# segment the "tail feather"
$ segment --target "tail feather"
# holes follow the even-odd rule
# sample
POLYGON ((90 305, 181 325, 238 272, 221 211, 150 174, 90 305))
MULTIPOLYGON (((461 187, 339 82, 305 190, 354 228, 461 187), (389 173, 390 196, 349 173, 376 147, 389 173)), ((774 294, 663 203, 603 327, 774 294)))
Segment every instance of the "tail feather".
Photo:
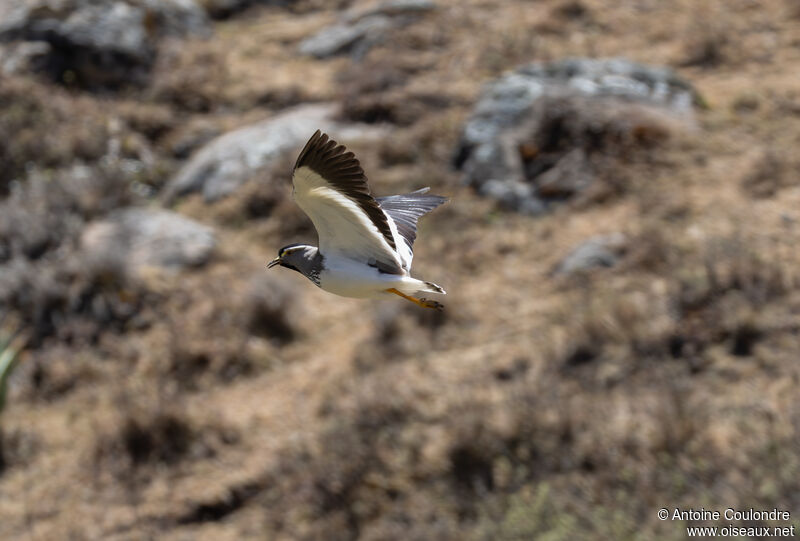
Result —
POLYGON ((394 287, 399 290, 408 295, 417 295, 421 293, 427 293, 446 294, 445 290, 435 283, 421 280, 407 276, 399 283, 395 283, 394 287))
POLYGON ((424 281, 423 283, 428 287, 421 291, 437 293, 442 294, 446 294, 446 291, 440 286, 432 282, 424 281))

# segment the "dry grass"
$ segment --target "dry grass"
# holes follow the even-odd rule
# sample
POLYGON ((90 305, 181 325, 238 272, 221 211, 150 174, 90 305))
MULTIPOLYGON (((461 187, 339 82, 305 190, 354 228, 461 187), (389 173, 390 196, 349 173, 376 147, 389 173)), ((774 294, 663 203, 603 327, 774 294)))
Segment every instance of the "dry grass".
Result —
POLYGON ((328 4, 300 1, 289 8, 257 5, 216 24, 213 38, 164 44, 150 85, 140 95, 71 93, 27 77, 0 82, 0 97, 10 108, 0 127, 10 134, 0 148, 10 178, 25 178, 0 205, 0 308, 9 309, 33 331, 32 348, 12 379, 3 420, 0 537, 263 539, 683 539, 682 524, 656 520, 660 506, 796 509, 800 468, 796 390, 800 298, 797 251, 800 198, 795 177, 798 103, 796 33, 800 25, 785 1, 674 2, 609 5, 598 0, 518 2, 441 0, 439 9, 377 45, 361 60, 297 58, 299 40, 337 18, 328 4), (316 239, 286 190, 292 157, 258 174, 230 198, 209 205, 190 196, 176 210, 215 227, 220 251, 210 264, 181 274, 147 276, 131 283, 124 272, 88 273, 75 262, 75 240, 85 222, 118 207, 157 191, 174 166, 207 138, 298 101, 340 100, 345 118, 388 123, 391 135, 378 145, 353 145, 379 195, 430 186, 452 199, 423 222, 415 253, 415 274, 447 288, 445 313, 422 312, 398 299, 366 302, 329 296, 295 273, 263 269, 280 245, 316 239), (561 154, 579 147, 592 154, 600 188, 537 219, 502 212, 464 187, 450 165, 462 123, 486 79, 525 62, 575 56, 616 56, 672 65, 696 85, 710 107, 698 110, 695 131, 620 128, 611 116, 577 123, 569 108, 553 109, 552 126, 572 126, 549 150, 561 154), (624 233, 628 248, 618 265, 570 277, 554 276, 551 269, 588 237, 624 233), (74 160, 88 162, 93 174, 80 182, 65 173, 74 160), (146 164, 136 173, 114 168, 126 159, 146 164))
POLYGON ((106 153, 108 136, 107 116, 88 99, 71 96, 63 90, 31 80, 4 76, 0 86, 0 108, 4 109, 0 123, 0 160, 4 164, 0 176, 0 194, 8 195, 8 182, 21 176, 29 166, 34 165, 43 168, 62 166, 76 160, 94 160, 106 153))

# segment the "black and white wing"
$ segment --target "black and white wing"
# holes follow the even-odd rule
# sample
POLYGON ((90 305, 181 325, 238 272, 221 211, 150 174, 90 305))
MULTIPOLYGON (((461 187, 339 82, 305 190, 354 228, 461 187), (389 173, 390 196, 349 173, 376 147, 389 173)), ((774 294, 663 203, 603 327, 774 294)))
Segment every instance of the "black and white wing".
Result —
POLYGON ((403 262, 397 251, 397 247, 388 216, 370 193, 365 174, 354 154, 317 130, 300 153, 293 171, 293 195, 296 202, 312 221, 318 233, 320 253, 326 256, 342 256, 372 264, 384 272, 403 274, 403 262))
POLYGON ((403 265, 408 268, 411 264, 413 253, 412 248, 416 237, 417 223, 420 217, 430 212, 447 201, 445 197, 434 195, 426 195, 430 188, 424 188, 411 193, 377 198, 377 202, 390 218, 401 238, 398 242, 404 243, 408 250, 399 249, 403 265))

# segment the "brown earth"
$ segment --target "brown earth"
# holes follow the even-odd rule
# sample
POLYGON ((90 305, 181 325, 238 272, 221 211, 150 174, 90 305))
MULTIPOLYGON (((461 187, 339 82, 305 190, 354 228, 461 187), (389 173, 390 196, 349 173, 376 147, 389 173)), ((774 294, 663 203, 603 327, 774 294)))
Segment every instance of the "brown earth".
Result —
MULTIPOLYGON (((298 41, 337 19, 333 9, 256 6, 216 24, 213 37, 166 44, 148 88, 95 95, 27 75, 0 81, 4 146, 0 155, 17 176, 30 162, 47 169, 100 158, 106 137, 120 137, 124 154, 155 153, 150 170, 134 180, 157 191, 185 158, 175 145, 207 130, 219 132, 261 119, 297 102, 339 100, 352 118, 390 120, 392 134, 379 144, 353 143, 378 196, 429 185, 452 201, 423 221, 415 253, 415 274, 447 288, 445 313, 425 312, 402 300, 366 301, 339 298, 318 290, 297 274, 264 269, 280 245, 314 238, 313 230, 288 196, 289 159, 225 200, 208 205, 195 195, 178 202, 175 209, 217 229, 217 253, 208 265, 176 275, 154 272, 131 284, 85 285, 93 299, 133 295, 138 313, 112 325, 65 315, 69 329, 33 338, 12 379, 0 437, 0 539, 382 539, 684 539, 686 522, 657 520, 661 507, 784 509, 800 525, 800 182, 800 13, 792 0, 656 1, 545 0, 524 2, 438 0, 439 9, 389 36, 359 61, 345 56, 322 60, 297 56, 298 41), (523 63, 568 56, 617 57, 671 66, 698 89, 708 106, 697 113, 696 129, 674 134, 657 148, 627 156, 605 195, 534 218, 505 213, 461 185, 450 165, 459 132, 484 82, 523 63), (588 237, 619 231, 630 240, 619 265, 566 278, 551 272, 561 259, 588 237)), ((5 323, 30 323, 19 307, 5 323)))

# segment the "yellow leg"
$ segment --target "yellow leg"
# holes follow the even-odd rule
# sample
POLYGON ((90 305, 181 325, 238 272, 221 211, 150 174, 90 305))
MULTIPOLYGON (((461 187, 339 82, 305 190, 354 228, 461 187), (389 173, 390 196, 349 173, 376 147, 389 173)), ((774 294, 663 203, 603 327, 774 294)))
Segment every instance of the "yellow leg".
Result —
POLYGON ((418 305, 425 308, 430 308, 442 311, 444 307, 442 304, 436 301, 430 300, 424 298, 420 299, 415 298, 405 294, 394 288, 385 290, 390 293, 393 293, 418 305))

